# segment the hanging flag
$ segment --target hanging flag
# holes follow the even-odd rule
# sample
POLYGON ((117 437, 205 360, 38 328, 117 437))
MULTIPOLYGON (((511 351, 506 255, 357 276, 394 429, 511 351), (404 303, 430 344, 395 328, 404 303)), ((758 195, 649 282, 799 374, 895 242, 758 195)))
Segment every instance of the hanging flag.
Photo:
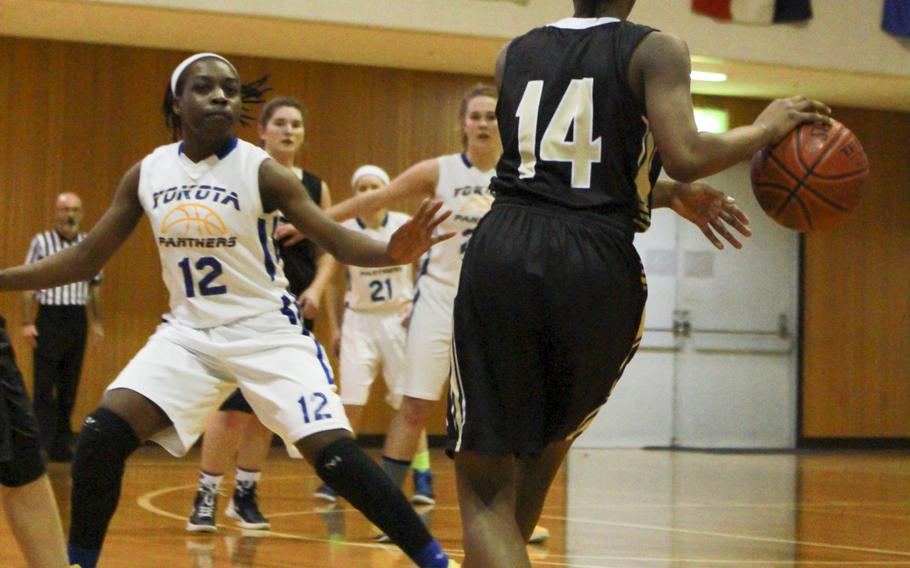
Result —
POLYGON ((812 18, 812 13, 810 0, 692 0, 692 8, 694 12, 710 16, 717 19, 747 24, 769 25, 773 23, 779 23, 803 21, 812 18))
POLYGON ((882 24, 882 29, 891 34, 910 37, 910 0, 885 0, 882 24))

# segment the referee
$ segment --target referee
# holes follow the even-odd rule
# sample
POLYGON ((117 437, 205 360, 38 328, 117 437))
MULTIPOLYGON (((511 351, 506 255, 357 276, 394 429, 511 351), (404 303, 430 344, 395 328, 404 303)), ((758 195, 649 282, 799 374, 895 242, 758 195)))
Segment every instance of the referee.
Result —
MULTIPOLYGON (((34 351, 34 409, 39 425, 42 443, 51 461, 71 461, 73 454, 73 435, 70 424, 86 343, 88 322, 85 305, 90 307, 92 314, 92 333, 98 337, 103 337, 98 289, 101 278, 100 274, 91 280, 43 290, 26 292, 23 296, 23 334, 34 351), (34 306, 36 301, 38 305, 36 318, 34 306)), ((26 260, 29 265, 82 241, 86 235, 78 230, 82 217, 82 201, 75 193, 63 193, 57 197, 55 204, 55 228, 39 233, 32 239, 26 260)))

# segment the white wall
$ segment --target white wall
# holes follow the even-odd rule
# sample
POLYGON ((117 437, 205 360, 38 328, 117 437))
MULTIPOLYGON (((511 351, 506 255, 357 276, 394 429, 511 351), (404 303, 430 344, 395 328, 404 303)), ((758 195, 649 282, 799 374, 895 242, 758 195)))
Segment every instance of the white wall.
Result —
MULTIPOLYGON (((885 34, 880 28, 883 0, 812 0, 814 18, 806 25, 751 26, 721 23, 692 13, 690 0, 638 0, 631 19, 680 35, 689 43, 693 55, 711 58, 888 75, 910 76, 910 42, 885 34)), ((570 0, 528 0, 522 4, 505 0, 249 0, 85 0, 90 3, 144 5, 188 10, 244 14, 385 28, 507 38, 521 34, 531 28, 570 15, 570 0)))

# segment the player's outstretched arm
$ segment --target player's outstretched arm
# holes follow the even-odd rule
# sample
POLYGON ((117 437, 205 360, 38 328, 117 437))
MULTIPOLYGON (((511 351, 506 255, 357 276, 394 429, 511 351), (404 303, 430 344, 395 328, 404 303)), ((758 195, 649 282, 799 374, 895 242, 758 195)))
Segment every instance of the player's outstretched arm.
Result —
POLYGON ((139 176, 141 163, 136 163, 121 179, 113 200, 101 219, 78 245, 64 249, 58 253, 31 264, 17 266, 0 271, 0 290, 36 290, 76 282, 90 280, 97 275, 103 266, 129 236, 144 213, 138 197, 139 176))
POLYGON ((265 211, 280 210, 294 226, 343 263, 358 266, 384 266, 411 263, 431 246, 443 239, 432 237, 433 229, 449 215, 436 216, 442 203, 432 204, 426 199, 415 218, 396 231, 388 245, 343 227, 327 215, 312 201, 291 172, 273 160, 265 160, 260 167, 259 178, 261 197, 265 211))
POLYGON ((386 186, 378 190, 365 192, 343 201, 331 207, 327 211, 328 215, 337 221, 341 221, 364 215, 390 205, 392 201, 403 198, 416 197, 433 197, 439 176, 439 168, 437 159, 428 159, 415 164, 394 179, 386 186))
MULTIPOLYGON (((342 221, 367 214, 387 206, 396 199, 412 197, 433 197, 439 176, 438 161, 434 159, 428 159, 414 165, 397 177, 388 185, 378 190, 360 194, 345 200, 326 209, 327 215, 337 221, 342 221)), ((291 246, 307 238, 307 234, 285 227, 276 236, 284 246, 291 246)))
POLYGON ((717 234, 737 249, 742 248, 742 244, 730 230, 730 226, 745 237, 751 236, 748 217, 736 205, 735 199, 705 182, 694 182, 690 184, 660 179, 655 185, 652 195, 652 208, 668 207, 684 218, 696 225, 713 245, 720 250, 725 247, 717 234))
POLYGON ((799 96, 775 100, 762 112, 752 125, 737 128, 721 134, 698 132, 695 124, 689 77, 691 69, 688 48, 682 40, 670 34, 654 31, 643 40, 633 55, 630 63, 629 78, 632 89, 644 100, 648 119, 666 171, 674 179, 689 182, 708 176, 749 158, 762 147, 778 142, 791 130, 803 122, 829 122, 830 109, 823 103, 799 96))

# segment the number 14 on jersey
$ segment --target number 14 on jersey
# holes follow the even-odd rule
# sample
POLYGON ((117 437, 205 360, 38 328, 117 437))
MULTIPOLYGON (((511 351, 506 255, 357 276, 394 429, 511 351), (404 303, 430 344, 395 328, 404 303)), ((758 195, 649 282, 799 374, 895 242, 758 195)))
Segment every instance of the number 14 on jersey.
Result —
MULTIPOLYGON (((563 95, 541 139, 538 158, 542 161, 570 162, 572 174, 571 187, 579 189, 589 189, 591 185, 592 164, 601 162, 601 137, 593 139, 594 119, 593 78, 572 79, 563 95), (572 140, 567 140, 570 128, 572 129, 572 140)), ((532 178, 536 175, 537 155, 537 137, 538 119, 545 81, 536 80, 528 82, 516 113, 518 120, 518 141, 521 163, 518 171, 520 178, 532 178)))

